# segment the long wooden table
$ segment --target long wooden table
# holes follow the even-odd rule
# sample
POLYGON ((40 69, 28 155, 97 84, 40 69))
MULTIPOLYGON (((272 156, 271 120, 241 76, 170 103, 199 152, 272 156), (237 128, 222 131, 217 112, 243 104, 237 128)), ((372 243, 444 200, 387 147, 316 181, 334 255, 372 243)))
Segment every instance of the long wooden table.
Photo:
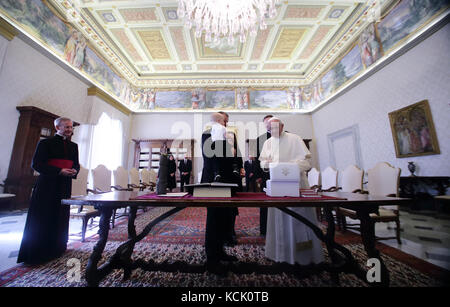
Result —
MULTIPOLYGON (((319 194, 326 196, 333 197, 333 199, 297 198, 266 198, 262 202, 261 194, 255 193, 253 198, 248 192, 245 198, 238 197, 218 199, 190 198, 172 198, 156 197, 145 199, 135 199, 143 192, 123 191, 115 191, 102 194, 97 194, 61 200, 63 205, 91 205, 100 211, 99 238, 88 261, 85 277, 89 286, 98 286, 100 281, 114 269, 124 269, 124 279, 130 278, 131 271, 139 267, 157 271, 157 264, 149 262, 145 263, 141 260, 132 261, 131 257, 135 244, 144 238, 157 223, 187 207, 274 207, 292 216, 312 229, 318 238, 324 242, 332 262, 326 267, 335 282, 339 285, 339 273, 352 273, 367 282, 367 269, 359 265, 349 250, 343 246, 335 242, 335 225, 332 210, 337 207, 343 207, 356 211, 361 224, 361 237, 366 252, 369 258, 377 258, 381 266, 381 282, 369 283, 378 286, 389 286, 389 272, 384 264, 376 247, 375 230, 374 224, 369 215, 373 213, 377 213, 379 206, 406 205, 410 199, 340 192, 324 192, 319 194), (105 263, 98 268, 98 264, 101 259, 109 234, 109 223, 114 209, 130 207, 128 222, 128 240, 118 247, 114 255, 105 263), (141 233, 137 234, 134 224, 138 207, 172 207, 174 208, 151 221, 146 226, 141 233), (320 207, 324 210, 328 226, 325 233, 315 224, 290 209, 294 207, 320 207)), ((206 268, 194 268, 178 264, 176 271, 200 272, 206 268)))

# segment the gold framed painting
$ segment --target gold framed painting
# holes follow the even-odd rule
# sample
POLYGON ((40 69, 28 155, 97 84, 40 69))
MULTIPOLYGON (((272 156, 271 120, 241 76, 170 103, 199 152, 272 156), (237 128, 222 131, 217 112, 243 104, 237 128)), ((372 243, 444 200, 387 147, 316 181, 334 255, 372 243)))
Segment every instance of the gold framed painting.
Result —
POLYGON ((389 113, 389 117, 395 148, 397 158, 400 158, 427 155, 440 154, 438 142, 429 104, 427 100, 424 100, 401 109, 389 113))

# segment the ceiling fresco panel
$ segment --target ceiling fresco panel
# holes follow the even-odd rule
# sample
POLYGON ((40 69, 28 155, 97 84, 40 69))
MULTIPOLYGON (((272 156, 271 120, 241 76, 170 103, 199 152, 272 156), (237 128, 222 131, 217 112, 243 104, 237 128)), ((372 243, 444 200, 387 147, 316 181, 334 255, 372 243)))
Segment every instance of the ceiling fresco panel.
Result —
POLYGON ((181 61, 189 61, 189 56, 186 47, 186 43, 183 34, 183 28, 181 27, 172 27, 171 26, 170 31, 178 56, 181 61))
POLYGON ((306 28, 295 28, 285 27, 282 28, 275 46, 271 55, 269 59, 290 59, 302 40, 307 30, 306 28))
POLYGON ((334 26, 328 25, 321 25, 317 30, 307 46, 302 52, 299 58, 300 59, 305 59, 309 58, 316 49, 323 41, 326 36, 334 26))
POLYGON ((256 37, 251 58, 253 60, 260 60, 266 45, 268 37, 273 27, 268 25, 267 29, 259 31, 256 37))
POLYGON ((327 6, 315 6, 311 7, 305 6, 288 6, 285 13, 284 18, 287 19, 313 19, 317 18, 322 11, 327 6))
POLYGON ((130 55, 133 60, 138 62, 143 61, 142 57, 139 54, 130 40, 126 33, 123 29, 117 28, 119 29, 112 29, 110 30, 113 35, 118 41, 125 51, 130 55))
POLYGON ((172 59, 161 31, 161 30, 157 29, 149 30, 151 29, 141 30, 135 30, 135 31, 143 43, 146 49, 150 55, 152 60, 170 60, 172 59))
POLYGON ((130 8, 126 9, 119 9, 119 11, 125 22, 130 23, 138 22, 140 23, 155 22, 159 21, 154 8, 130 8))

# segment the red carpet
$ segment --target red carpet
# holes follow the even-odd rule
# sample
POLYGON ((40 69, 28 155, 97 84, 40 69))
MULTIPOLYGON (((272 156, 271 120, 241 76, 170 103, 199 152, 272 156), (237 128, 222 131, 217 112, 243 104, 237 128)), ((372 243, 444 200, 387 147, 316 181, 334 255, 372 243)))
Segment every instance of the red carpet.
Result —
MULTIPOLYGON (((141 241, 155 243, 188 244, 204 244, 204 235, 206 220, 206 208, 186 208, 156 225, 147 237, 141 241)), ((235 227, 237 238, 239 244, 251 244, 264 245, 264 237, 259 236, 259 208, 239 208, 239 214, 236 219, 236 223, 235 227)), ((146 226, 152 219, 169 210, 171 208, 152 208, 152 209, 139 215, 135 222, 136 228, 138 232, 146 226)), ((116 224, 115 228, 110 230, 109 236, 109 240, 118 241, 122 241, 127 240, 127 221, 116 224)), ((88 241, 97 240, 98 236, 94 236, 88 241)))

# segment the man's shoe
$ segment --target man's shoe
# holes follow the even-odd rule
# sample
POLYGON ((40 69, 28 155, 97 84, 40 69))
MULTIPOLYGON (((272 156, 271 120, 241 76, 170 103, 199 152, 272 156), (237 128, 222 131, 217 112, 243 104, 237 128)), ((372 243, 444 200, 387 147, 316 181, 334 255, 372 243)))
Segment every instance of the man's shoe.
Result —
POLYGON ((221 261, 232 262, 237 262, 238 260, 238 258, 234 256, 226 254, 227 253, 223 253, 219 258, 221 261))
POLYGON ((222 178, 221 177, 220 175, 216 175, 214 179, 214 182, 220 182, 222 178))
POLYGON ((207 261, 206 264, 206 271, 220 276, 224 276, 227 274, 227 270, 225 266, 218 261, 207 261))
POLYGON ((237 240, 235 236, 231 236, 233 237, 229 239, 224 242, 225 245, 228 246, 234 246, 238 244, 237 240))

